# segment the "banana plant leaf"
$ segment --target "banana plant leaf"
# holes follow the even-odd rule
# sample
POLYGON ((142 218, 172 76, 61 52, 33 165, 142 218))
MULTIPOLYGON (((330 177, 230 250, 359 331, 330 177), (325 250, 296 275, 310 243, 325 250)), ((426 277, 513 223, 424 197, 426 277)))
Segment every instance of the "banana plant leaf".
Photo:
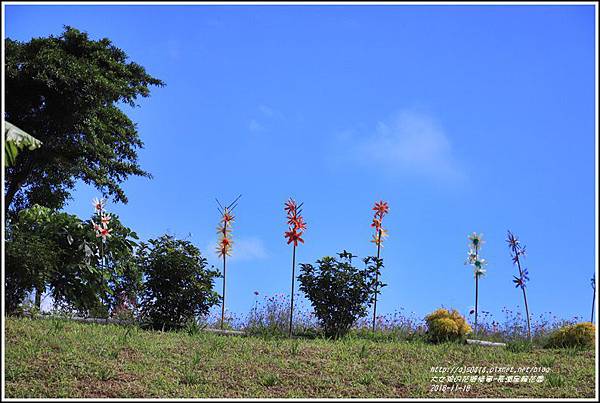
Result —
POLYGON ((41 146, 41 142, 29 134, 9 122, 5 121, 5 166, 10 166, 14 164, 19 151, 25 148, 32 150, 41 146))

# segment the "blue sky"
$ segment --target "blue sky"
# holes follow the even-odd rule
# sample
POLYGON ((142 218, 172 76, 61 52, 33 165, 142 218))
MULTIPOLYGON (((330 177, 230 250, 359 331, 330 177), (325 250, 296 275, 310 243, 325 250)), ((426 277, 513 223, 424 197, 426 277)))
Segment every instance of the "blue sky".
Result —
MULTIPOLYGON (((468 233, 484 232, 483 256, 489 261, 487 276, 480 281, 480 308, 502 318, 501 309, 522 307, 521 294, 512 284, 513 268, 504 239, 509 228, 528 246, 529 306, 534 316, 549 311, 561 317, 590 316, 592 292, 589 280, 595 269, 595 137, 594 6, 18 6, 6 6, 6 36, 20 40, 60 33, 63 25, 71 25, 97 38, 108 37, 138 63, 168 84, 127 112, 137 124, 146 148, 139 152, 141 164, 155 179, 132 178, 124 184, 130 203, 108 206, 145 239, 167 233, 189 238, 206 253, 211 263, 220 264, 213 253, 218 217, 214 198, 228 202, 241 193, 234 230, 234 253, 227 270, 227 309, 244 314, 253 306, 255 289, 263 295, 290 292, 291 250, 282 237, 286 229, 283 203, 290 195, 303 203, 308 228, 297 258, 303 263, 347 249, 362 257, 374 253, 370 226, 372 202, 387 199, 391 208, 384 224, 391 234, 383 249, 385 286, 377 308, 384 314, 401 308, 420 317, 442 305, 466 312, 474 303, 473 271, 465 264, 468 233)), ((98 192, 81 184, 66 210, 87 218, 92 213, 90 201, 98 192)))

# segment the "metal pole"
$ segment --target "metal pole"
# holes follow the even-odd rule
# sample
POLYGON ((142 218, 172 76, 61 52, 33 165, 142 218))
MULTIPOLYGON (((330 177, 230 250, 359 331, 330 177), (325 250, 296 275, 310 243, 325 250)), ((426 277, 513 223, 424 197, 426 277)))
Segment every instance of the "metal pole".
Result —
MULTIPOLYGON (((222 301, 222 306, 221 325, 220 327, 222 331, 224 327, 224 323, 225 301, 226 279, 226 253, 223 253, 223 280, 222 301)), ((224 221, 224 236, 226 236, 227 226, 227 221, 224 221)))
MULTIPOLYGON (((476 271, 475 278, 476 287, 475 292, 476 292, 475 299, 475 318, 474 333, 477 334, 478 311, 478 278, 479 276, 477 271, 476 271)), ((475 262, 479 261, 478 260, 478 245, 475 245, 475 262)), ((477 266, 476 269, 477 270, 477 266)))
POLYGON ((294 296, 295 264, 295 258, 296 246, 294 243, 293 252, 293 260, 292 269, 291 290, 291 301, 290 312, 289 331, 289 335, 290 339, 292 337, 293 319, 293 310, 294 296))
POLYGON ((379 265, 380 250, 381 244, 381 237, 382 231, 383 230, 379 229, 378 237, 377 250, 377 260, 376 265, 377 269, 376 271, 374 305, 373 314, 372 325, 372 329, 373 333, 375 330, 376 322, 376 318, 377 296, 377 285, 378 283, 379 265))

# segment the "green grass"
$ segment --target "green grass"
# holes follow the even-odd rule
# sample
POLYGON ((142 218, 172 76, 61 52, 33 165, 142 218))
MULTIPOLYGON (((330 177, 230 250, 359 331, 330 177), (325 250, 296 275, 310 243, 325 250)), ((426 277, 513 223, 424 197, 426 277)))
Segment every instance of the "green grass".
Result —
POLYGON ((263 398, 272 397, 307 398, 366 397, 377 398, 412 397, 436 398, 445 397, 581 397, 592 398, 595 394, 594 350, 544 350, 519 346, 508 349, 456 344, 430 345, 418 340, 404 341, 369 340, 356 337, 333 341, 318 339, 283 339, 224 336, 201 331, 170 333, 154 332, 112 325, 86 324, 60 320, 39 320, 6 318, 5 395, 11 398, 101 397, 124 398, 192 397, 263 398), (464 366, 550 367, 550 372, 543 383, 473 383, 469 392, 432 392, 431 376, 441 376, 431 372, 431 367, 464 366))

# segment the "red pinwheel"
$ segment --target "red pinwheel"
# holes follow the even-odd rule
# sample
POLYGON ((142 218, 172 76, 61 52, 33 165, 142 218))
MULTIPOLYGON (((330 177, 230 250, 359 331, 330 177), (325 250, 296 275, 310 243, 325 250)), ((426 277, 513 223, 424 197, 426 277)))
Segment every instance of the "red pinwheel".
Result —
MULTIPOLYGON (((375 228, 375 232, 372 236, 371 242, 375 243, 377 246, 377 262, 379 262, 380 256, 380 252, 382 245, 383 240, 388 236, 387 232, 382 226, 383 219, 385 215, 389 212, 389 207, 387 202, 382 200, 375 203, 372 209, 375 212, 372 220, 371 227, 375 228)), ((376 317, 377 295, 377 288, 375 290, 372 325, 372 330, 375 331, 376 317)), ((378 271, 376 274, 376 282, 378 279, 378 271)))
POLYGON ((235 217, 225 208, 222 215, 221 219, 217 228, 217 233, 219 237, 217 248, 217 255, 220 257, 231 256, 231 253, 233 242, 231 238, 231 227, 235 217))
POLYGON ((290 338, 292 334, 294 291, 295 261, 296 247, 298 246, 298 242, 304 243, 302 236, 307 227, 307 225, 301 213, 302 202, 299 206, 291 197, 284 205, 284 209, 287 214, 288 231, 284 232, 284 236, 287 240, 287 244, 293 244, 292 280, 291 289, 291 303, 290 310, 289 333, 290 338))
POLYGON ((111 219, 111 215, 105 211, 106 201, 104 198, 95 198, 92 200, 92 204, 94 207, 95 215, 97 216, 98 222, 97 224, 92 218, 92 226, 96 236, 96 238, 101 238, 99 249, 100 267, 105 267, 105 260, 104 245, 107 241, 107 238, 111 236, 112 228, 109 228, 109 224, 111 219))
POLYGON ((376 212, 375 214, 381 218, 389 212, 389 207, 387 202, 383 201, 378 201, 380 202, 376 202, 372 210, 376 212))
POLYGON ((218 240, 216 248, 217 255, 223 259, 223 280, 222 303, 221 328, 222 330, 224 326, 225 297, 226 285, 226 260, 227 256, 231 256, 233 243, 231 236, 232 229, 232 225, 235 219, 235 217, 232 212, 241 196, 240 194, 232 203, 225 207, 220 203, 218 199, 216 200, 218 205, 217 208, 221 216, 217 230, 218 240))

